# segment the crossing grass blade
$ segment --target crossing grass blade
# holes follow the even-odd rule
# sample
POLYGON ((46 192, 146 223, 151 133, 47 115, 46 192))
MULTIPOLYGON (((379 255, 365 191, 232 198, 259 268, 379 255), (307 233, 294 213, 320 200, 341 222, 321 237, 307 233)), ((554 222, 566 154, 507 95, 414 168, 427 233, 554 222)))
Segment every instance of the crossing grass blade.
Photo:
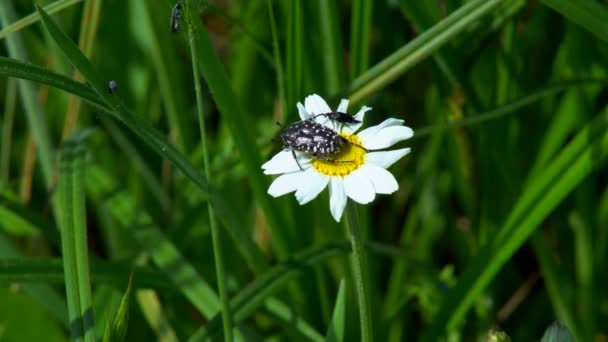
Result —
POLYGON ((401 48, 372 67, 364 73, 353 80, 348 89, 349 97, 353 103, 357 102, 384 87, 418 63, 426 58, 450 40, 463 31, 472 23, 493 10, 505 0, 474 0, 466 3, 460 8, 401 48))
POLYGON ((605 3, 601 3, 595 0, 585 1, 551 0, 542 0, 542 3, 556 11, 569 20, 581 26, 605 42, 608 42, 608 28, 606 24, 608 21, 608 8, 605 3))
POLYGON ((114 218, 123 228, 127 229, 149 255, 158 267, 173 281, 175 285, 205 317, 211 317, 218 312, 220 307, 219 298, 210 285, 203 279, 199 273, 165 235, 144 210, 138 207, 129 193, 122 191, 116 191, 119 187, 108 173, 99 167, 91 167, 87 180, 87 189, 98 205, 107 207, 114 218))
POLYGON ((242 109, 232 89, 224 68, 205 30, 201 29, 196 36, 193 43, 198 52, 199 64, 201 71, 213 96, 215 102, 224 118, 234 140, 250 181, 256 201, 262 209, 269 224, 273 245, 279 258, 285 258, 289 254, 293 231, 276 203, 267 195, 268 179, 260 170, 262 163, 261 155, 254 140, 253 135, 249 133, 251 127, 248 123, 250 119, 242 109))
MULTIPOLYGON (((63 261, 58 258, 31 258, 13 256, 9 258, 3 257, 0 261, 0 281, 5 282, 35 283, 64 284, 63 261)), ((91 282, 97 285, 105 284, 113 286, 117 288, 124 286, 125 279, 128 279, 132 268, 124 263, 103 261, 95 259, 90 259, 90 276, 91 282)), ((165 291, 175 291, 169 279, 162 273, 147 267, 137 267, 134 272, 134 278, 133 287, 137 289, 153 289, 165 291)))
MULTIPOLYGON (((236 324, 246 319, 272 295, 276 291, 292 279, 305 268, 312 266, 324 260, 329 257, 346 253, 350 251, 350 244, 347 242, 324 245, 320 247, 301 252, 284 263, 274 266, 263 274, 232 298, 230 305, 236 324)), ((198 330, 195 334, 190 337, 189 341, 202 341, 209 337, 217 336, 221 331, 221 315, 216 315, 206 326, 198 330)))
MULTIPOLYGON (((40 19, 39 13, 35 12, 7 25, 4 25, 4 28, 0 32, 0 40, 5 38, 9 35, 13 33, 17 32, 39 21, 40 19)), ((50 14, 55 14, 76 4, 84 0, 57 0, 50 4, 44 6, 45 11, 50 14)))
POLYGON ((61 151, 59 190, 59 195, 61 206, 61 227, 62 253, 66 292, 72 339, 95 342, 94 321, 92 307, 87 240, 87 232, 85 216, 85 205, 84 182, 85 174, 84 161, 86 150, 85 141, 90 131, 78 131, 68 138, 63 145, 61 151))

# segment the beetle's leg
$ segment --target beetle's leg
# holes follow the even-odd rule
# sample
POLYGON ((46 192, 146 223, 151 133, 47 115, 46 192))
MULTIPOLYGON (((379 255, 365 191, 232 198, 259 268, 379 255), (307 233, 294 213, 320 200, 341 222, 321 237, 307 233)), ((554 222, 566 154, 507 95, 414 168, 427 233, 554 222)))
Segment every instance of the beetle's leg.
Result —
POLYGON ((295 151, 296 150, 291 149, 291 151, 292 155, 298 166, 300 170, 304 170, 303 169, 299 163, 299 162, 296 156, 295 151))

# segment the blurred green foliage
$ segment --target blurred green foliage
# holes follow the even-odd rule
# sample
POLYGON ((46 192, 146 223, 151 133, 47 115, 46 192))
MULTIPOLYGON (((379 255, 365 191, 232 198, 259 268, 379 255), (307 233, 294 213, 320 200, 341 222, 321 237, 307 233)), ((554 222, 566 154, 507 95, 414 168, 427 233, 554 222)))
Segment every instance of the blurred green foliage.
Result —
POLYGON ((196 340, 209 335, 221 340, 220 302, 207 202, 218 216, 227 287, 236 340, 357 340, 360 333, 356 295, 348 262, 350 250, 343 227, 330 218, 327 193, 302 207, 290 196, 274 199, 264 193, 272 178, 263 175, 258 165, 280 150, 275 122, 288 123, 297 119, 296 102, 315 92, 335 108, 341 98, 351 98, 350 112, 365 104, 374 108, 365 118, 368 126, 390 117, 403 119, 416 135, 404 144, 413 152, 390 168, 401 189, 359 209, 369 259, 374 335, 378 341, 483 339, 497 326, 514 341, 537 340, 558 319, 578 341, 602 340, 608 335, 608 298, 602 286, 608 279, 608 198, 606 158, 608 151, 608 40, 608 2, 596 0, 520 0, 354 1, 188 0, 179 33, 168 30, 174 1, 129 0, 42 1, 57 27, 41 21, 32 0, 0 1, 0 337, 1 341, 87 339, 85 334, 75 336, 66 299, 85 295, 82 329, 100 336, 115 319, 133 267, 135 271, 129 303, 120 307, 120 317, 129 317, 125 340, 196 340), (61 219, 83 213, 78 239, 88 242, 88 254, 62 255, 61 219), (71 173, 59 171, 59 156, 71 148, 87 151, 77 159, 84 182, 64 183, 71 173), (194 78, 200 79, 210 177, 204 177, 194 78), (91 283, 81 282, 67 294, 61 264, 89 270, 91 283), (70 147, 64 141, 90 127, 94 133, 70 147), (201 75, 194 75, 190 48, 197 48, 201 75), (74 207, 59 199, 58 191, 69 195, 74 207), (71 40, 79 46, 82 56, 65 45, 71 40), (106 87, 111 79, 119 85, 112 95, 106 87), (61 30, 70 38, 61 44, 61 30))

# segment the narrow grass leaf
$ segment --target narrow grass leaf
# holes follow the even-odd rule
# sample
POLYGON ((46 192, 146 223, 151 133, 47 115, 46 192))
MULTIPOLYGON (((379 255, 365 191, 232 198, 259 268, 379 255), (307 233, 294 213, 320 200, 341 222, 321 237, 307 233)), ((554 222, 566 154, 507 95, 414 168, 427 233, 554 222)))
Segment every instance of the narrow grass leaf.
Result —
POLYGON ((47 85, 66 91, 66 92, 80 97, 96 107, 102 107, 110 110, 109 106, 103 101, 91 87, 81 82, 75 81, 72 79, 35 65, 22 62, 18 60, 2 56, 0 56, 0 75, 28 80, 47 85))
POLYGON ((462 6, 447 17, 377 64, 355 79, 348 88, 349 97, 352 102, 357 102, 384 87, 430 55, 453 38, 462 32, 472 23, 495 9, 498 5, 507 0, 472 0, 462 6))
POLYGON ((132 291, 133 273, 131 273, 128 284, 127 288, 122 298, 119 306, 118 311, 112 325, 111 334, 110 340, 116 342, 122 342, 125 338, 128 325, 129 313, 130 304, 132 295, 132 291))
MULTIPOLYGON (((5 38, 9 35, 13 33, 17 32, 39 21, 40 17, 38 13, 35 12, 24 17, 5 26, 0 32, 0 40, 5 38)), ((78 3, 84 0, 59 0, 45 6, 44 7, 45 11, 50 14, 55 14, 78 3)))
POLYGON ((370 41, 371 23, 373 4, 372 0, 354 0, 352 3, 352 10, 350 28, 350 55, 351 79, 356 78, 367 70, 369 61, 369 47, 370 41))
POLYGON ((340 283, 332 316, 328 329, 326 341, 331 342, 339 342, 344 341, 345 336, 346 322, 346 316, 345 318, 346 311, 345 288, 345 283, 343 279, 340 283))
POLYGON ((606 42, 608 42, 608 25, 605 24, 608 22, 608 8, 605 3, 601 3, 594 0, 577 1, 563 0, 542 0, 542 3, 558 12, 567 19, 579 25, 606 42))
MULTIPOLYGON (((5 282, 62 284, 64 281, 63 262, 61 258, 3 257, 0 261, 0 281, 5 282)), ((124 285, 124 281, 130 274, 132 267, 128 264, 91 259, 90 262, 90 272, 91 282, 97 285, 107 284, 119 288, 124 285)), ((134 270, 134 280, 133 287, 137 289, 143 289, 145 288, 166 291, 175 291, 172 287, 170 280, 162 273, 147 267, 139 267, 134 270)))
MULTIPOLYGON (((54 150, 48 130, 46 120, 43 109, 38 101, 37 94, 33 84, 19 79, 18 87, 23 106, 27 117, 28 124, 34 138, 37 152, 36 155, 40 163, 47 189, 51 187, 53 182, 53 175, 55 167, 55 161, 54 150)), ((7 49, 10 56, 23 61, 28 61, 29 57, 22 40, 20 33, 17 32, 6 38, 7 49)), ((11 1, 2 1, 0 4, 0 23, 5 26, 14 21, 16 16, 11 1)))
POLYGON ((201 29, 193 43, 198 50, 199 64, 216 103, 232 135, 251 183, 256 200, 261 207, 270 226, 272 242, 280 258, 285 258, 290 252, 290 227, 286 224, 286 219, 276 204, 267 193, 268 180, 260 169, 262 164, 260 152, 257 148, 251 129, 252 126, 248 124, 249 119, 239 105, 236 96, 233 91, 223 66, 205 30, 201 29))
POLYGON ((95 337, 90 284, 86 223, 85 217, 84 174, 84 159, 86 151, 85 142, 90 131, 82 131, 75 133, 66 140, 61 151, 59 190, 59 195, 61 206, 61 226, 62 254, 65 273, 66 294, 68 302, 68 311, 70 316, 72 340, 95 341, 95 337))
MULTIPOLYGON (((328 94, 337 93, 343 85, 344 80, 343 49, 340 29, 339 24, 340 20, 336 2, 332 1, 318 0, 315 4, 316 6, 320 25, 321 25, 323 53, 322 52, 324 72, 326 79, 326 90, 328 94)), ((371 8, 371 0, 369 5, 371 8)))

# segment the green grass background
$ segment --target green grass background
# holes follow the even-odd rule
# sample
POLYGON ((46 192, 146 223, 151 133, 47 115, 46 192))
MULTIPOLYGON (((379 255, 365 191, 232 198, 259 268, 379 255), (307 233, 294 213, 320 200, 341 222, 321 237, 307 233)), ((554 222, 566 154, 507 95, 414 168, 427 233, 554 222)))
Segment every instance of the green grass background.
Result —
POLYGON ((373 337, 379 341, 482 341, 491 329, 501 329, 515 341, 539 340, 552 322, 559 320, 579 342, 608 338, 608 297, 605 288, 608 266, 608 176, 605 157, 608 152, 608 2, 599 0, 275 1, 268 0, 230 1, 185 0, 180 33, 168 31, 173 1, 64 0, 35 2, 26 0, 0 1, 0 341, 67 340, 223 340, 357 341, 361 335, 357 295, 348 257, 351 251, 345 228, 330 217, 327 192, 303 207, 291 195, 274 199, 265 193, 273 178, 263 175, 260 165, 281 149, 276 122, 288 123, 298 119, 295 103, 316 92, 335 108, 341 98, 349 98, 351 114, 365 104, 374 108, 366 117, 366 125, 377 124, 389 117, 401 118, 416 132, 413 139, 400 144, 413 152, 390 168, 400 184, 399 192, 358 208, 369 268, 367 299, 371 302, 373 337), (107 90, 110 79, 119 85, 114 95, 107 90))

